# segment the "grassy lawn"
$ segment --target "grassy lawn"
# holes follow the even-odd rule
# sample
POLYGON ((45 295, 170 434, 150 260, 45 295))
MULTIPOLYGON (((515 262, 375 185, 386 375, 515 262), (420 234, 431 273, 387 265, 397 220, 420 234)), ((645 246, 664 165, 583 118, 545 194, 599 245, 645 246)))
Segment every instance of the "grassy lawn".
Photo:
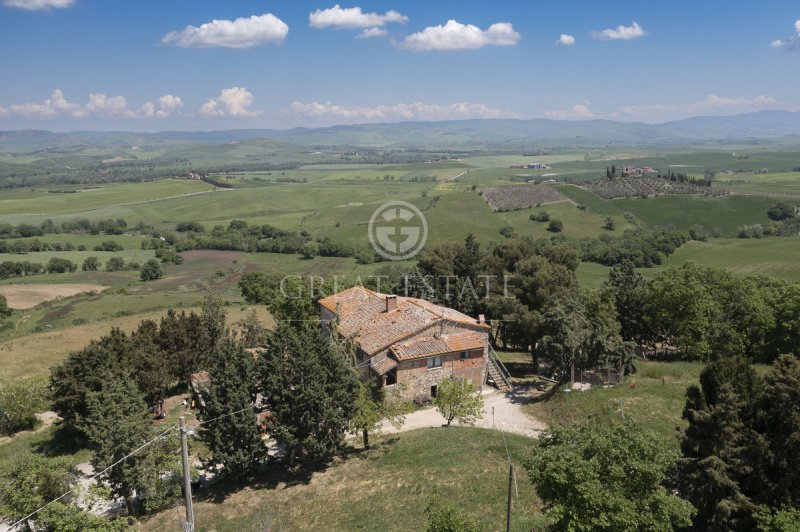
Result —
MULTIPOLYGON (((233 531, 258 529, 259 524, 271 521, 272 529, 293 530, 423 530, 426 519, 424 511, 431 498, 437 494, 475 519, 483 530, 500 530, 505 524, 508 465, 503 437, 496 431, 472 428, 451 427, 422 429, 385 437, 369 451, 355 450, 326 470, 307 477, 288 476, 277 470, 266 474, 252 487, 233 489, 219 486, 205 493, 198 493, 194 507, 198 530, 233 531)), ((531 439, 506 433, 505 441, 517 471, 519 498, 515 501, 512 530, 530 530, 536 523, 539 504, 520 462, 529 450, 531 439)), ((173 530, 176 525, 176 509, 165 511, 141 524, 144 530, 173 530)))
POLYGON ((557 390, 551 398, 524 405, 529 414, 549 424, 567 424, 591 418, 603 420, 623 415, 658 433, 677 446, 678 430, 686 425, 681 418, 685 400, 685 392, 689 385, 696 383, 703 365, 695 362, 664 362, 638 361, 639 372, 626 378, 624 384, 607 388, 595 388, 588 391, 565 392, 562 388, 557 390))

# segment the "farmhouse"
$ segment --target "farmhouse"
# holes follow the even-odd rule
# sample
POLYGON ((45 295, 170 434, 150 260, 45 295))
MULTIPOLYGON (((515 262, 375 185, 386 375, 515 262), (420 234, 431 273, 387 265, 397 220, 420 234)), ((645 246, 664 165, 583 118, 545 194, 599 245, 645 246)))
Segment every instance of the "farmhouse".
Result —
POLYGON ((357 346, 357 363, 364 379, 374 380, 382 387, 403 384, 406 397, 422 402, 436 396, 437 387, 446 377, 453 375, 461 377, 471 384, 480 386, 486 381, 489 361, 488 336, 490 329, 481 315, 477 320, 455 310, 434 304, 422 299, 382 294, 357 286, 320 300, 321 321, 326 332, 330 334, 332 325, 341 337, 354 339, 357 346))

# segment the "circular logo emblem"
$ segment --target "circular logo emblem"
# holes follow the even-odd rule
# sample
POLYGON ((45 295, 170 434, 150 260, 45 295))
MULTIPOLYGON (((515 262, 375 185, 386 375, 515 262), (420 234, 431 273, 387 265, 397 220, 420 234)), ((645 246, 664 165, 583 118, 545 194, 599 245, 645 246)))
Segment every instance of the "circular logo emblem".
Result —
POLYGON ((428 228, 426 220, 423 214, 416 206, 404 201, 391 201, 383 204, 373 213, 368 225, 369 237, 370 242, 374 249, 383 257, 390 260, 404 260, 412 258, 424 247, 428 234, 428 228))

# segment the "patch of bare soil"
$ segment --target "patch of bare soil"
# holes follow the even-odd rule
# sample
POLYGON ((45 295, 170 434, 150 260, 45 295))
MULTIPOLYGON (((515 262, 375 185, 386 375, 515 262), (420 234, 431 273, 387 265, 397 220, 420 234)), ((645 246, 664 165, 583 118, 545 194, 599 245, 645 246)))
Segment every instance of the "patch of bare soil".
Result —
POLYGON ((70 283, 58 284, 45 284, 26 283, 18 284, 4 285, 0 286, 0 293, 6 297, 9 307, 17 309, 26 309, 34 307, 43 302, 70 296, 86 292, 99 292, 105 290, 108 286, 93 284, 70 283))

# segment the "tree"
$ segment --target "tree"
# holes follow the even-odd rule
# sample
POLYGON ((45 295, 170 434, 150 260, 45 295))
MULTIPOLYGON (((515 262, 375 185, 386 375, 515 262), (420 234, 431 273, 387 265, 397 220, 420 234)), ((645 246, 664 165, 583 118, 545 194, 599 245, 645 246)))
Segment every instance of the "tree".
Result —
POLYGON ((690 503, 670 494, 663 486, 668 469, 679 456, 670 445, 651 432, 645 430, 629 421, 598 423, 589 421, 564 427, 555 426, 540 435, 524 465, 540 499, 544 504, 545 517, 554 530, 579 531, 617 531, 668 530, 689 526, 694 511, 690 503))
POLYGON ((95 271, 99 270, 100 266, 100 262, 97 256, 90 256, 85 259, 82 265, 82 271, 95 271))
POLYGON ((767 506, 759 506, 756 510, 754 516, 759 531, 766 532, 788 532, 800 530, 800 509, 788 507, 775 510, 767 506))
POLYGON ((318 243, 312 240, 310 240, 302 245, 300 251, 304 258, 308 259, 312 259, 320 255, 320 247, 318 243))
POLYGON ((226 311, 222 300, 218 295, 209 293, 204 298, 201 307, 200 319, 202 328, 203 335, 204 351, 200 358, 205 361, 210 358, 226 334, 226 311))
POLYGON ((85 511, 74 505, 57 502, 50 505, 39 513, 36 520, 36 529, 45 532, 83 532, 87 531, 98 532, 131 532, 137 529, 125 518, 117 518, 111 519, 85 511))
POLYGON ((751 513, 755 506, 742 488, 747 482, 754 457, 749 449, 756 450, 756 436, 751 428, 757 399, 762 389, 762 380, 742 357, 727 357, 713 361, 705 367, 700 376, 700 386, 693 385, 687 391, 687 398, 683 416, 689 423, 681 442, 682 459, 679 464, 679 490, 682 496, 691 502, 698 510, 693 523, 697 530, 717 529, 748 530, 752 527, 751 513))
POLYGON ((434 403, 440 413, 447 421, 446 426, 450 426, 452 421, 456 420, 462 425, 474 425, 476 420, 481 414, 483 406, 483 398, 476 387, 469 384, 464 379, 451 375, 439 383, 434 403))
POLYGON ((254 348, 262 346, 266 340, 267 331, 258 318, 255 308, 251 310, 247 315, 237 323, 240 341, 245 348, 254 348))
POLYGON ((223 474, 230 478, 240 478, 254 472, 266 457, 266 448, 260 437, 254 406, 255 397, 252 392, 256 378, 253 358, 237 343, 230 339, 224 339, 214 355, 210 369, 211 384, 207 395, 204 416, 209 419, 218 419, 203 428, 202 436, 212 454, 209 465, 223 467, 223 474))
POLYGON ((356 376, 349 364, 333 347, 329 338, 324 336, 317 325, 303 322, 294 326, 282 321, 269 336, 267 344, 269 356, 263 358, 261 364, 261 381, 265 405, 271 414, 267 422, 268 430, 287 450, 290 464, 294 464, 296 458, 303 458, 311 463, 326 462, 342 448, 346 431, 355 413, 355 406, 358 396, 358 384, 356 376))
POLYGON ((551 219, 548 225, 547 230, 551 232, 561 232, 563 229, 563 222, 560 220, 555 219, 551 219))
POLYGON ((405 415, 411 411, 412 405, 403 398, 403 391, 402 384, 398 384, 387 393, 385 389, 372 390, 360 381, 355 412, 351 421, 351 431, 357 433, 361 432, 364 448, 370 448, 369 433, 380 432, 381 422, 385 417, 397 430, 405 423, 405 415))
POLYGON ((425 514, 427 515, 426 532, 477 532, 480 530, 476 522, 461 512, 454 506, 448 502, 444 501, 437 495, 432 498, 425 510, 425 514))
POLYGON ((643 335, 643 323, 642 310, 645 304, 645 297, 644 290, 646 283, 643 276, 634 270, 633 262, 626 260, 611 269, 607 283, 614 291, 615 304, 617 316, 620 326, 620 334, 624 340, 634 340, 643 335))
POLYGON ((588 343, 592 334, 591 324, 587 316, 586 310, 580 299, 574 298, 559 299, 544 316, 542 327, 544 334, 541 338, 537 352, 549 359, 554 372, 570 376, 570 382, 574 381, 575 366, 583 367, 588 360, 588 343))
POLYGON ((605 220, 605 222, 603 226, 603 229, 610 231, 614 231, 616 227, 615 222, 613 218, 609 216, 605 220))
POLYGON ((84 421, 88 415, 87 397, 90 393, 101 391, 108 373, 118 370, 129 356, 130 345, 126 334, 117 328, 113 328, 110 333, 97 340, 93 340, 84 349, 71 353, 63 363, 51 368, 50 389, 53 402, 53 409, 63 419, 62 426, 68 430, 77 432, 84 436, 84 421))
POLYGON ((762 475, 761 482, 763 488, 758 490, 755 500, 775 507, 784 506, 800 508, 800 358, 792 355, 781 355, 774 363, 771 372, 765 377, 763 392, 758 403, 758 412, 755 417, 757 430, 761 433, 769 450, 764 465, 755 469, 762 475))
POLYGON ((779 203, 771 207, 767 212, 767 216, 772 220, 776 221, 780 221, 794 217, 794 209, 790 206, 784 203, 779 203))
POLYGON ((162 269, 161 264, 158 260, 154 259, 149 259, 142 267, 140 273, 140 277, 142 281, 150 281, 158 279, 162 277, 164 273, 162 269))
POLYGON ((0 293, 0 318, 8 317, 14 312, 8 305, 6 296, 0 293))
POLYGON ((105 377, 101 390, 87 394, 87 417, 83 424, 83 430, 95 452, 91 461, 96 470, 101 471, 116 463, 103 476, 112 488, 112 493, 125 499, 129 513, 133 513, 133 499, 145 471, 144 465, 147 448, 131 456, 127 456, 145 443, 151 435, 151 423, 147 405, 141 392, 130 375, 108 373, 105 377))
POLYGON ((123 258, 119 257, 111 257, 106 263, 106 271, 110 272, 114 272, 123 271, 125 268, 125 263, 123 258))
POLYGON ((62 495, 68 491, 76 476, 71 461, 66 457, 48 458, 41 455, 31 453, 11 462, 9 468, 4 472, 3 480, 0 484, 0 511, 7 517, 15 521, 21 519, 50 501, 62 495))
POLYGON ((48 273, 64 273, 73 272, 77 270, 77 266, 71 260, 55 257, 49 259, 45 268, 48 273))

